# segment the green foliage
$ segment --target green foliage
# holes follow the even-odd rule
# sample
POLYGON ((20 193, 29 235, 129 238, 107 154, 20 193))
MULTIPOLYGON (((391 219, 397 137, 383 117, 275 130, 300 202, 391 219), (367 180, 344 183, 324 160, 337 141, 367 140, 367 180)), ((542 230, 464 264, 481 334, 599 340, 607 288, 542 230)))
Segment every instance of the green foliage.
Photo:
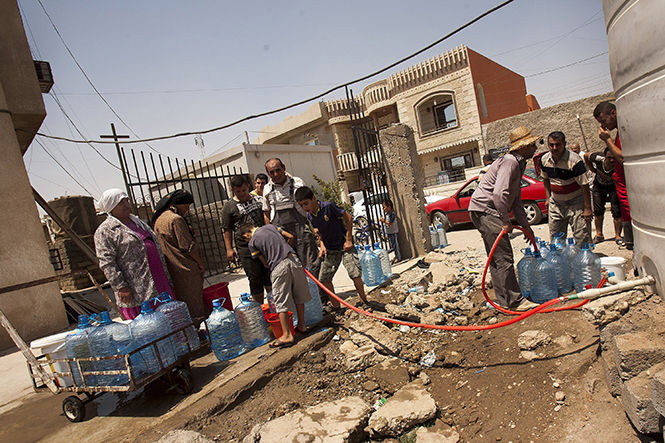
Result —
POLYGON ((314 174, 313 177, 318 186, 312 186, 313 190, 319 200, 332 202, 346 211, 353 216, 353 209, 351 204, 342 202, 342 189, 339 181, 335 179, 327 182, 314 174))

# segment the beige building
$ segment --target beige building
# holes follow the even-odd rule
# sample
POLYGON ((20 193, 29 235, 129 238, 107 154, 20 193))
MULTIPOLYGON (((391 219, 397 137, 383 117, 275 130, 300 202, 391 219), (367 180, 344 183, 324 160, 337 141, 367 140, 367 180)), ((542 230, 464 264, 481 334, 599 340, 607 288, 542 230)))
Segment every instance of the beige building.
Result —
MULTIPOLYGON (((0 165, 0 193, 3 197, 4 210, 0 212, 0 308, 16 328, 24 340, 30 340, 60 330, 68 325, 63 303, 57 280, 38 285, 41 280, 54 277, 55 273, 50 261, 44 233, 22 157, 40 126, 46 114, 35 66, 32 59, 17 5, 15 1, 2 1, 0 5, 0 86, 0 147, 2 158, 0 165), (28 283, 35 284, 27 288, 8 291, 8 287, 28 283)), ((0 350, 10 346, 12 342, 4 330, 0 328, 0 350)))
MULTIPOLYGON (((398 123, 406 124, 414 130, 421 168, 425 176, 425 186, 430 187, 465 179, 467 170, 481 165, 481 157, 486 152, 482 136, 481 126, 490 122, 537 109, 537 101, 530 95, 528 102, 524 78, 465 46, 461 46, 389 76, 366 87, 356 99, 370 126, 380 129, 398 123)), ((348 192, 359 191, 358 167, 347 100, 341 99, 312 104, 305 112, 287 118, 275 125, 263 128, 256 142, 262 144, 324 144, 332 146, 337 162, 338 170, 348 192)))

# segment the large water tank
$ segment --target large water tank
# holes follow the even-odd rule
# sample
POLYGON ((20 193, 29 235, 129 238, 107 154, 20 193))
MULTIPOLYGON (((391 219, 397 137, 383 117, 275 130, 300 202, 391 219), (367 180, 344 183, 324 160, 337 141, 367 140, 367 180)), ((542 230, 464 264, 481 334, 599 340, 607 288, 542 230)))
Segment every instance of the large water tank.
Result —
POLYGON ((608 37, 610 68, 616 99, 618 126, 620 132, 635 242, 634 265, 643 273, 653 275, 657 281, 657 289, 661 297, 665 297, 664 285, 665 269, 665 136, 665 27, 665 5, 663 0, 602 0, 608 37))
MULTIPOLYGON (((93 235, 98 225, 93 197, 88 196, 63 196, 47 202, 51 207, 75 233, 81 236, 93 235)), ((52 221, 51 228, 56 238, 64 238, 69 236, 60 228, 58 224, 52 221)))

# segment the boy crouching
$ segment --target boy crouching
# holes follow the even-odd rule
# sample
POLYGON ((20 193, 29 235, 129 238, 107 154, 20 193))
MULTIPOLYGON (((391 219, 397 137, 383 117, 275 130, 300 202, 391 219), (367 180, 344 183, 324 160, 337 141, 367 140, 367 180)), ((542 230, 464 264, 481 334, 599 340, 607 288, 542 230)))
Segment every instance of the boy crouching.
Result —
POLYGON ((283 334, 269 345, 272 348, 289 347, 294 344, 295 339, 290 330, 288 311, 294 311, 294 306, 299 320, 297 330, 303 333, 307 331, 305 320, 304 305, 311 297, 303 268, 292 247, 286 242, 294 239, 293 235, 273 225, 269 224, 258 228, 250 226, 241 228, 241 235, 249 242, 248 246, 253 258, 261 260, 264 266, 270 270, 271 274, 273 297, 283 334))

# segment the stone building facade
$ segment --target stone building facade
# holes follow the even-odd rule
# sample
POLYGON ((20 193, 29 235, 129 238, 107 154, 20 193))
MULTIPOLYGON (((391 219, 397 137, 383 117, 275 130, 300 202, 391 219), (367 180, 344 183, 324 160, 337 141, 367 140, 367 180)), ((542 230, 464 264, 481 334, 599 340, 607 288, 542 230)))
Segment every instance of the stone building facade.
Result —
MULTIPOLYGON (((523 77, 465 46, 461 46, 370 84, 355 99, 369 126, 379 130, 394 124, 404 124, 412 128, 426 187, 443 183, 465 179, 465 170, 479 166, 486 150, 483 142, 482 125, 514 115, 526 113, 538 105, 534 98, 527 104, 526 84, 523 77)), ((290 117, 275 125, 262 128, 256 143, 293 143, 330 144, 336 156, 339 176, 344 179, 346 191, 351 192, 359 190, 358 168, 347 99, 316 103, 302 114, 290 117)))

